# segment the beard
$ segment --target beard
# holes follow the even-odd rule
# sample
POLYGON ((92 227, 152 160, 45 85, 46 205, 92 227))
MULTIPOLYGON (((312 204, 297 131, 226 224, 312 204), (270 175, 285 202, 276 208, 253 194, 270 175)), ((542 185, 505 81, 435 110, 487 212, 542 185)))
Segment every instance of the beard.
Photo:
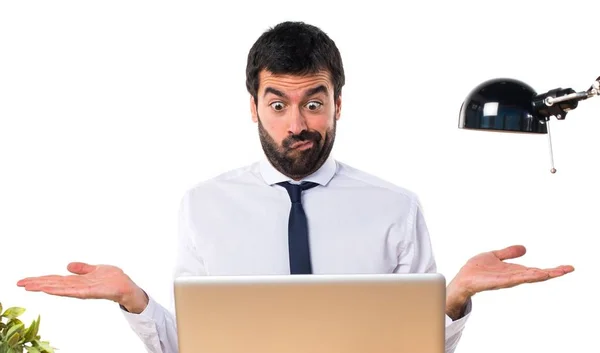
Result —
POLYGON ((298 180, 310 175, 319 169, 328 158, 332 150, 335 138, 337 121, 334 119, 334 126, 326 132, 325 137, 316 131, 304 131, 297 135, 292 135, 283 140, 280 147, 272 138, 264 128, 258 116, 258 124, 259 136, 262 148, 267 158, 274 167, 279 171, 290 178, 298 180), (312 146, 304 150, 297 150, 289 147, 298 142, 312 142, 312 146))

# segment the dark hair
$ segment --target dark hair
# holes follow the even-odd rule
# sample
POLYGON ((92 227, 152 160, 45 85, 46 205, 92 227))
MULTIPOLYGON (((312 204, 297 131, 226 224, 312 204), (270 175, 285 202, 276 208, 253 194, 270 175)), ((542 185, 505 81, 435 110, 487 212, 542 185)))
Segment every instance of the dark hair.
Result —
POLYGON ((319 28, 302 22, 292 22, 288 21, 279 24, 263 33, 257 40, 249 51, 246 72, 246 85, 248 92, 253 96, 256 103, 259 84, 259 73, 265 69, 275 74, 282 74, 305 75, 314 74, 320 71, 326 71, 330 73, 334 88, 334 99, 338 98, 345 83, 344 69, 340 53, 333 40, 319 28))

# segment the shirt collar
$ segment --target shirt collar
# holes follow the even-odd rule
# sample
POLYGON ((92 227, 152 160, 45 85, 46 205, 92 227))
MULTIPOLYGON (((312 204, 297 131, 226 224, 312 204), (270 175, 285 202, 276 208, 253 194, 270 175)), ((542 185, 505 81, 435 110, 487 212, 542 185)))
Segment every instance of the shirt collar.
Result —
MULTIPOLYGON (((336 160, 330 155, 323 165, 314 173, 300 180, 300 182, 308 181, 310 182, 314 182, 323 186, 328 184, 329 182, 334 176, 336 172, 336 160)), ((290 182, 296 182, 284 174, 283 174, 275 168, 273 166, 268 159, 265 158, 260 161, 260 173, 267 184, 272 185, 281 182, 289 181, 290 182)))

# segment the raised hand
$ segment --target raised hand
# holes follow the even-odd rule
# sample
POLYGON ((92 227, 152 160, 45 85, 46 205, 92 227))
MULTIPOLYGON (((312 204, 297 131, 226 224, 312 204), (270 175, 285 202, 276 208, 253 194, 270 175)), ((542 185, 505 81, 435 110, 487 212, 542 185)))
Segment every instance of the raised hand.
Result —
POLYGON ((521 284, 545 281, 574 271, 573 266, 567 265, 543 269, 535 267, 528 267, 517 264, 504 262, 504 260, 517 258, 523 256, 526 252, 526 247, 519 245, 515 245, 498 250, 481 253, 468 260, 448 286, 447 311, 451 317, 456 315, 457 309, 461 307, 467 299, 479 292, 513 287, 521 284))
POLYGON ((515 245, 499 250, 482 253, 470 259, 461 269, 458 275, 462 278, 462 282, 468 294, 473 295, 479 292, 513 287, 521 284, 539 282, 562 276, 575 270, 572 266, 564 265, 552 268, 541 269, 534 267, 528 267, 517 264, 504 262, 504 260, 517 258, 523 256, 526 252, 526 248, 519 245, 515 245))
POLYGON ((80 262, 73 262, 68 264, 67 268, 73 275, 62 276, 58 275, 52 275, 24 278, 17 282, 18 286, 23 287, 28 291, 43 292, 53 295, 84 299, 103 299, 113 301, 122 305, 129 311, 138 313, 142 311, 147 304, 148 299, 144 292, 118 267, 107 265, 92 265, 80 262))

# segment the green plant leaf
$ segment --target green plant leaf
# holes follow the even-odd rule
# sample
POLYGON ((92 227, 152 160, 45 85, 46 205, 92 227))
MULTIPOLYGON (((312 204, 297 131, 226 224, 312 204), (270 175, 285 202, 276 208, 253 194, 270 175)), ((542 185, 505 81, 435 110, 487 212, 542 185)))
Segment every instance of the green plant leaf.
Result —
POLYGON ((3 309, 1 302, 0 305, 0 313, 4 312, 2 311, 3 309))
POLYGON ((29 346, 25 346, 25 350, 26 349, 28 353, 42 353, 35 347, 29 346))
POLYGON ((7 340, 10 340, 13 335, 16 334, 22 335, 24 332, 24 325, 21 323, 13 325, 9 328, 6 334, 7 340))
POLYGON ((28 328, 25 333, 24 338, 24 343, 27 342, 32 342, 36 337, 38 333, 40 320, 40 316, 38 314, 38 318, 32 322, 32 323, 28 328))
POLYGON ((12 347, 16 346, 19 342, 24 333, 24 325, 22 324, 18 324, 11 327, 6 334, 6 341, 9 346, 12 347))
POLYGON ((26 310, 26 309, 19 307, 11 307, 7 309, 6 310, 1 316, 8 318, 9 320, 12 319, 16 318, 22 315, 26 310))
POLYGON ((47 341, 37 341, 37 342, 39 345, 40 346, 36 348, 39 348, 41 353, 55 353, 54 348, 50 346, 49 342, 47 341))
POLYGON ((9 347, 13 348, 18 345, 19 341, 21 337, 19 333, 17 331, 10 336, 7 336, 7 340, 6 341, 9 346, 9 347))
POLYGON ((18 319, 15 318, 15 319, 10 320, 2 332, 4 336, 4 337, 8 337, 8 333, 13 327, 22 325, 24 328, 24 326, 23 322, 18 319))
POLYGON ((22 321, 21 320, 17 318, 12 318, 14 319, 9 320, 7 324, 8 329, 9 328, 15 325, 24 325, 22 321))

